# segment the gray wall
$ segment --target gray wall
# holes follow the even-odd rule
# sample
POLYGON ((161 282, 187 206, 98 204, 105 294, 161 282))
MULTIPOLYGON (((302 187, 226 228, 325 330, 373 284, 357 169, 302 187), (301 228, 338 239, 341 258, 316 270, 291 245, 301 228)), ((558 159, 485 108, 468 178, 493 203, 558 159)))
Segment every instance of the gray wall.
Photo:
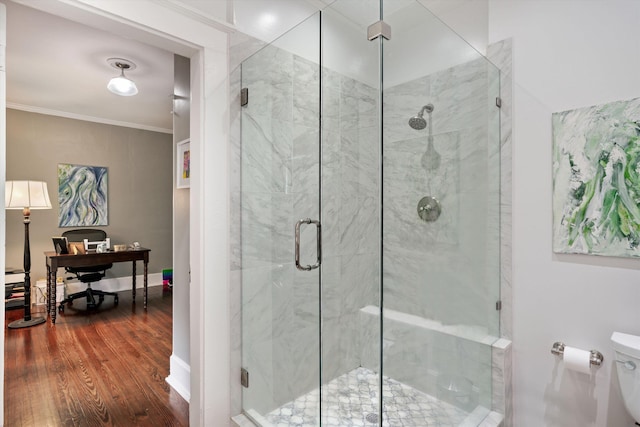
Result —
MULTIPOLYGON (((67 229, 58 227, 57 165, 62 163, 108 167, 109 205, 109 224, 102 228, 108 233, 113 244, 124 244, 136 241, 151 249, 149 272, 156 273, 172 265, 172 135, 160 133, 7 109, 7 180, 41 180, 47 182, 53 209, 32 211, 30 233, 32 263, 31 274, 33 282, 46 276, 43 252, 53 250, 51 238, 67 229)), ((7 267, 22 268, 24 226, 20 210, 8 210, 6 224, 6 263, 7 267)), ((116 264, 107 277, 123 277, 131 274, 130 264, 116 264)))

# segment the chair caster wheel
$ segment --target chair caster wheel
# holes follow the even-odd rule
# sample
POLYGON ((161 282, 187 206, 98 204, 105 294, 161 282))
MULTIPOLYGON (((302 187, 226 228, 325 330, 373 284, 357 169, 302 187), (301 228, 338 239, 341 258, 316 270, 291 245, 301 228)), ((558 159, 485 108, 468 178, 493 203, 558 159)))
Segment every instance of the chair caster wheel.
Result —
POLYGON ((58 312, 60 313, 64 313, 64 305, 60 305, 59 307, 58 305, 58 312))
POLYGON ((101 295, 99 297, 99 303, 102 303, 104 301, 104 297, 105 296, 101 295))
POLYGON ((114 305, 118 305, 119 300, 117 295, 116 297, 115 295, 114 300, 114 305))

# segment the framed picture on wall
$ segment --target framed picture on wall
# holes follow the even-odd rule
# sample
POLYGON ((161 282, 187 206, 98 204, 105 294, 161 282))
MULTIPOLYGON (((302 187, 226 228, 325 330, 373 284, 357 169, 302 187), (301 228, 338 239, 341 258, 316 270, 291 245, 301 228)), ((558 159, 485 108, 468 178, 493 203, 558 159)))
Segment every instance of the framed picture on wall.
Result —
POLYGON ((553 248, 556 253, 584 254, 623 257, 640 257, 640 97, 554 113, 552 117, 553 131, 553 248))
POLYGON ((108 225, 108 167, 66 164, 58 164, 58 181, 59 227, 77 227, 104 226, 108 225))
POLYGON ((176 168, 177 173, 176 180, 176 188, 190 188, 190 139, 186 139, 177 143, 176 168))

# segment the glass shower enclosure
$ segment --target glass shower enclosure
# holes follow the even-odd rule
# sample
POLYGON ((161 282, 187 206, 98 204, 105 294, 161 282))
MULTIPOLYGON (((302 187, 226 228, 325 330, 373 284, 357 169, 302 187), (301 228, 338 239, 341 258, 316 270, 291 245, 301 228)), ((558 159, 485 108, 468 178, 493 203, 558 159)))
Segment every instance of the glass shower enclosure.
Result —
POLYGON ((241 138, 236 159, 240 177, 237 201, 238 268, 242 287, 242 412, 258 426, 378 426, 479 425, 492 410, 492 343, 501 335, 496 303, 500 298, 500 143, 500 71, 416 1, 339 0, 309 18, 244 61, 239 69, 244 101, 241 110, 241 138))

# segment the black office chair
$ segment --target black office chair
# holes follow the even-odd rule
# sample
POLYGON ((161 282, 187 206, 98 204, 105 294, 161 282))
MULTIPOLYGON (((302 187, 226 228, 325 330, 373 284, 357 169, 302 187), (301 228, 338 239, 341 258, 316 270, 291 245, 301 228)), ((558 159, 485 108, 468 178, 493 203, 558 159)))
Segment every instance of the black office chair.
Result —
MULTIPOLYGON (((114 305, 118 305, 118 294, 114 292, 109 292, 92 289, 90 284, 100 280, 105 277, 106 271, 112 267, 111 263, 108 264, 84 267, 66 267, 65 270, 76 277, 80 282, 88 284, 86 290, 74 293, 68 296, 62 301, 58 307, 58 311, 62 313, 67 302, 71 306, 74 300, 80 298, 86 298, 88 309, 95 309, 103 302, 105 296, 114 296, 114 305), (99 297, 96 303, 95 296, 99 297)), ((94 246, 96 242, 104 242, 108 239, 105 231, 97 229, 76 229, 66 231, 61 235, 71 242, 91 242, 94 246)), ((85 249, 93 249, 85 244, 85 249)))

